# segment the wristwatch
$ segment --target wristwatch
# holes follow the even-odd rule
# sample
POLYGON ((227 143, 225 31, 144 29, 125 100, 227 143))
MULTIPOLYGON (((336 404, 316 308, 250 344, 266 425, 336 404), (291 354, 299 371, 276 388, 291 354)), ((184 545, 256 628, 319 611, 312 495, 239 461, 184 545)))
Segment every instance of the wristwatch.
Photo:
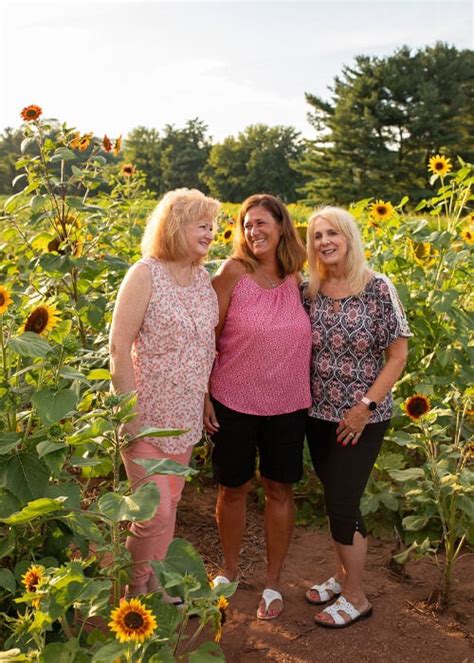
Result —
POLYGON ((372 412, 376 410, 377 406, 377 403, 374 401, 372 401, 368 398, 364 396, 363 398, 362 396, 361 402, 365 404, 367 406, 368 410, 372 412))

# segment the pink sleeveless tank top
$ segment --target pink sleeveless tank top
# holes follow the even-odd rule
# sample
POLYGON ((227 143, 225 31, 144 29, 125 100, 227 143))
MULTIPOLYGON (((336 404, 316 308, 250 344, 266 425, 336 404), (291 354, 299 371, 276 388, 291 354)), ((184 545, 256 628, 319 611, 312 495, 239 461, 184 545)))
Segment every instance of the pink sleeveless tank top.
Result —
POLYGON ((311 338, 311 326, 309 318, 302 305, 298 286, 293 276, 289 276, 275 289, 263 289, 246 273, 240 279, 234 287, 224 326, 217 344, 217 355, 211 377, 211 393, 214 398, 233 410, 244 413, 265 416, 288 413, 309 407, 311 403, 310 382, 311 338))

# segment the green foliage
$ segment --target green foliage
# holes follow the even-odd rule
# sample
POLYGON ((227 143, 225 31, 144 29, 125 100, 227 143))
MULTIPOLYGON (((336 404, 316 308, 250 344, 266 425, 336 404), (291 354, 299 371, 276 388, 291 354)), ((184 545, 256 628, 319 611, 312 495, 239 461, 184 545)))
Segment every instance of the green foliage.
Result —
POLYGON ((400 199, 407 192, 411 200, 416 202, 426 195, 424 169, 430 155, 440 152, 460 156, 472 162, 474 158, 474 117, 471 100, 474 92, 471 72, 474 66, 473 51, 461 51, 440 43, 413 53, 405 46, 386 58, 359 55, 352 65, 343 67, 342 73, 334 79, 331 101, 326 101, 312 94, 305 94, 311 107, 310 120, 316 132, 315 140, 310 143, 306 157, 299 166, 302 173, 310 178, 306 186, 301 190, 307 201, 313 204, 329 203, 348 204, 366 196, 400 199))
POLYGON ((256 192, 263 192, 276 195, 286 202, 295 202, 297 198, 297 189, 304 183, 304 178, 297 171, 295 164, 302 156, 304 148, 299 133, 291 127, 278 126, 272 127, 258 123, 249 127, 235 137, 231 136, 212 147, 207 164, 200 179, 208 186, 211 195, 226 201, 239 202, 256 192))
POLYGON ((203 183, 200 178, 200 174, 206 163, 211 147, 210 139, 207 135, 207 126, 197 118, 187 121, 183 128, 176 128, 172 125, 165 125, 162 135, 155 129, 148 129, 144 127, 136 127, 127 137, 125 145, 125 156, 145 175, 147 187, 156 194, 160 195, 171 189, 183 187, 203 189, 203 183))
MULTIPOLYGON (((185 431, 151 428, 142 429, 135 438, 120 433, 122 426, 135 416, 136 395, 110 393, 106 331, 118 286, 129 264, 137 259, 145 215, 152 208, 142 172, 120 170, 106 156, 104 143, 56 122, 38 120, 25 123, 18 169, 24 170, 23 189, 5 200, 0 239, 0 517, 0 641, 5 649, 3 660, 76 661, 131 659, 133 645, 119 643, 113 634, 85 633, 83 623, 94 616, 109 620, 112 606, 117 606, 132 563, 125 545, 123 522, 138 522, 153 517, 160 500, 155 482, 146 482, 132 492, 120 476, 121 450, 136 438, 178 435, 185 431), (100 476, 99 490, 89 490, 100 476)), ((210 622, 217 633, 221 622, 218 595, 210 590, 198 554, 188 544, 181 557, 191 563, 184 582, 195 591, 203 582, 206 588, 181 611, 164 603, 160 592, 146 599, 160 620, 156 633, 135 650, 145 652, 149 661, 180 660, 195 649, 195 639, 182 644, 182 632, 192 611, 200 616, 197 632, 210 622), (199 578, 191 579, 192 568, 199 568, 199 578)), ((148 477, 158 473, 191 476, 195 471, 171 461, 145 462, 148 477)), ((194 650, 196 661, 208 651, 222 658, 218 645, 208 643, 194 650)))

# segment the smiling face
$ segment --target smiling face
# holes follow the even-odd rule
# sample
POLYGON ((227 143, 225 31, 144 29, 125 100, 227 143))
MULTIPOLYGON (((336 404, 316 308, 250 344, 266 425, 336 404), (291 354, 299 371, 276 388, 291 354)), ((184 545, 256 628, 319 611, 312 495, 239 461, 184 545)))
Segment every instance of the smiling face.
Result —
POLYGON ((275 255, 282 235, 282 232, 279 224, 268 210, 262 206, 254 206, 249 209, 244 218, 243 225, 245 240, 248 247, 257 259, 270 255, 275 255))
POLYGON ((318 217, 315 222, 313 236, 313 245, 316 257, 327 267, 336 267, 344 265, 346 261, 348 250, 348 243, 346 237, 334 227, 332 223, 323 217, 318 217))
POLYGON ((184 228, 184 234, 190 257, 193 261, 198 260, 206 256, 209 246, 213 239, 214 233, 214 228, 212 219, 207 218, 189 222, 184 228))

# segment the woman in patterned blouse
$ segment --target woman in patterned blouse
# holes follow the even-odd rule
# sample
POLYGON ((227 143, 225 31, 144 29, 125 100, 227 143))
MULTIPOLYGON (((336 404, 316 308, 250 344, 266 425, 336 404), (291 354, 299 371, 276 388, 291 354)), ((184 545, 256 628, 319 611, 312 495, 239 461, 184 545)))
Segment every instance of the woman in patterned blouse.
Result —
POLYGON ((343 628, 372 613, 372 608, 363 591, 363 573, 367 550, 366 530, 360 512, 360 500, 379 451, 391 417, 392 403, 391 389, 401 374, 406 363, 408 344, 407 339, 411 334, 395 288, 386 276, 375 273, 368 268, 360 235, 354 218, 345 210, 334 207, 325 207, 314 212, 309 221, 307 242, 310 277, 304 291, 305 304, 311 320, 313 349, 311 371, 312 405, 309 411, 307 437, 314 468, 324 487, 325 502, 336 559, 335 574, 321 585, 313 585, 306 593, 307 602, 318 605, 325 603, 340 595, 336 602, 315 615, 316 624, 332 628, 343 628))
POLYGON ((137 391, 137 416, 123 426, 122 433, 127 435, 129 443, 122 451, 124 464, 133 489, 147 481, 154 481, 160 492, 160 501, 155 515, 149 520, 131 524, 133 535, 127 538, 127 547, 133 559, 133 576, 126 592, 127 596, 144 594, 157 589, 157 581, 148 561, 163 559, 174 533, 176 510, 184 484, 183 477, 160 474, 145 478, 145 469, 135 461, 169 459, 188 465, 193 446, 201 439, 204 396, 215 354, 215 327, 218 321, 218 303, 207 272, 200 264, 205 257, 213 237, 213 229, 219 203, 196 190, 180 189, 165 194, 148 221, 142 242, 143 258, 131 267, 121 285, 114 311, 110 335, 111 372, 114 389, 121 393, 137 391), (185 434, 177 436, 136 438, 142 428, 185 429, 185 434))

